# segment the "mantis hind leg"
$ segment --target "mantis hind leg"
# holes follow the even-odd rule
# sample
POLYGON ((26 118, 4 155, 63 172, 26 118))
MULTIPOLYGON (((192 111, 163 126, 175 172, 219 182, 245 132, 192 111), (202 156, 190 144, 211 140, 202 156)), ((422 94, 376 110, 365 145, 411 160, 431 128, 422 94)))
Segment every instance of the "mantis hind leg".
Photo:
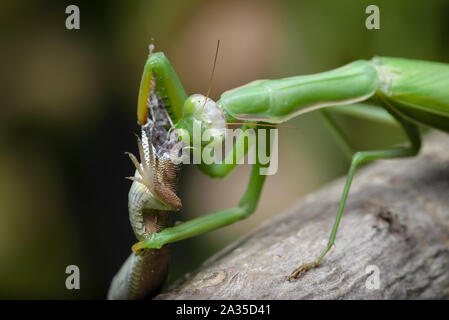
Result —
POLYGON ((323 109, 317 111, 323 121, 328 130, 334 138, 337 143, 349 161, 351 161, 352 156, 354 153, 351 146, 349 141, 346 135, 334 120, 329 114, 327 110, 323 109))
POLYGON ((396 118, 383 107, 379 105, 367 104, 358 103, 358 104, 335 106, 323 109, 317 111, 321 119, 345 155, 349 162, 351 162, 354 153, 348 138, 338 124, 330 114, 342 114, 368 120, 390 126, 400 127, 400 123, 394 119, 396 118))
POLYGON ((403 146, 382 150, 356 152, 353 156, 345 185, 335 221, 326 247, 315 261, 301 265, 300 267, 294 270, 290 276, 288 276, 288 280, 298 278, 303 273, 313 268, 318 267, 322 260, 332 247, 334 243, 339 225, 344 209, 354 175, 359 165, 374 160, 415 156, 419 152, 421 145, 421 139, 419 129, 416 125, 411 123, 397 115, 393 113, 392 114, 398 121, 404 130, 410 143, 408 146, 403 146))

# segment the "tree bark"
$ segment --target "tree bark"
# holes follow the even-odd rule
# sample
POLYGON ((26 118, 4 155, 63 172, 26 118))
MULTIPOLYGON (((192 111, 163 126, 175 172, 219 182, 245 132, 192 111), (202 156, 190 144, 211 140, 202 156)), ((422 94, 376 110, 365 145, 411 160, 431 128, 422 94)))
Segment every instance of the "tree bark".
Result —
POLYGON ((290 283, 286 278, 300 264, 313 261, 325 247, 336 214, 344 184, 344 177, 305 197, 287 211, 261 225, 258 229, 214 255, 195 271, 174 283, 166 292, 159 295, 156 299, 429 299, 447 299, 449 294, 449 138, 444 133, 432 132, 425 140, 419 157, 404 159, 384 160, 363 168, 356 173, 337 236, 335 245, 318 268, 309 271, 290 283))

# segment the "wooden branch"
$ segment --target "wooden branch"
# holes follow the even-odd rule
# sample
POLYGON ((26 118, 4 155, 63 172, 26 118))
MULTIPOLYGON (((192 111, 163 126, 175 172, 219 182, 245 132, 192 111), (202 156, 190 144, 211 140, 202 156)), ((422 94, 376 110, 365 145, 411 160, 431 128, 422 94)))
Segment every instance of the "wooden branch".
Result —
POLYGON ((448 299, 449 292, 449 136, 435 132, 426 137, 420 156, 408 159, 384 160, 363 168, 356 174, 334 247, 319 266, 291 283, 285 279, 300 263, 313 261, 325 246, 336 214, 344 182, 343 178, 336 181, 296 203, 291 209, 260 226, 257 230, 211 257, 199 269, 173 284, 168 291, 155 298, 160 299, 417 299, 448 299), (378 274, 380 282, 379 289, 372 288, 378 274))

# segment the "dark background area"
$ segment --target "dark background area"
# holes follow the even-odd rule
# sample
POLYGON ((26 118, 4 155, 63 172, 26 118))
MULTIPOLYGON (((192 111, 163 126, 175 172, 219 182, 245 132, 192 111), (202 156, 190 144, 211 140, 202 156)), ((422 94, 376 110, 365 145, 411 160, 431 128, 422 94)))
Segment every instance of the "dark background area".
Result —
MULTIPOLYGON (((156 50, 164 52, 177 72, 188 94, 206 93, 217 39, 222 40, 211 95, 215 100, 224 91, 260 78, 276 78, 318 72, 337 67, 354 60, 381 55, 449 62, 449 1, 420 1, 220 1, 178 0, 174 1, 73 1, 3 1, 0 5, 0 91, 0 298, 97 298, 104 298, 111 279, 129 253, 135 240, 128 222, 127 195, 131 183, 123 178, 134 173, 133 166, 123 152, 136 152, 136 101, 142 69, 148 54, 148 44, 154 39, 156 50), (65 29, 65 7, 70 4, 78 4, 81 14, 81 30, 65 29), (79 266, 81 273, 81 289, 70 291, 65 288, 65 267, 71 264, 79 266), (371 4, 380 6, 381 30, 367 30, 365 8, 371 4)), ((277 175, 269 178, 258 210, 250 219, 214 232, 174 244, 169 282, 190 271, 219 249, 253 229, 264 220, 286 208, 302 195, 345 173, 348 163, 316 115, 312 113, 287 122, 296 129, 281 129, 279 136, 279 169, 277 175)), ((192 166, 184 168, 180 185, 183 210, 176 214, 177 219, 184 220, 218 209, 235 205, 246 186, 249 169, 245 164, 224 181, 208 179, 192 166)), ((402 141, 402 134, 394 129, 347 117, 338 117, 357 149, 370 149, 402 141)))

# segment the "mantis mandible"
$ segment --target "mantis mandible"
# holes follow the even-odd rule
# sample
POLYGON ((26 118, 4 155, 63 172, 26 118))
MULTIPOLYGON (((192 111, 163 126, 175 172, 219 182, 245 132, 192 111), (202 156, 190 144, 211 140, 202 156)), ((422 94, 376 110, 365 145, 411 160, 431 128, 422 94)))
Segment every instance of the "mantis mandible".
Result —
MULTIPOLYGON (((270 125, 277 125, 302 114, 317 110, 322 116, 352 159, 333 227, 327 245, 316 259, 297 267, 287 279, 292 280, 309 270, 319 266, 323 259, 333 246, 355 172, 360 165, 374 160, 416 156, 421 146, 420 125, 449 132, 449 64, 397 58, 377 57, 370 60, 358 60, 337 69, 321 73, 273 80, 258 80, 241 87, 223 93, 217 102, 198 94, 188 97, 169 61, 162 52, 153 53, 152 47, 144 68, 138 97, 137 118, 142 130, 142 136, 138 143, 141 163, 130 154, 136 170, 129 196, 129 210, 130 220, 139 242, 132 247, 133 252, 114 279, 109 292, 109 298, 140 298, 155 294, 164 281, 168 264, 168 244, 205 233, 249 217, 256 209, 266 176, 260 174, 259 169, 264 166, 257 161, 253 166, 246 191, 236 207, 218 211, 172 226, 168 212, 180 210, 181 202, 175 193, 179 166, 171 163, 166 153, 181 142, 178 136, 169 134, 184 129, 193 137, 193 122, 200 121, 204 129, 214 128, 215 138, 221 138, 228 124, 243 123, 243 131, 234 144, 234 152, 237 145, 244 144, 246 154, 249 146, 245 144, 244 131, 270 125), (410 144, 380 150, 352 152, 346 138, 327 112, 336 112, 394 124, 403 129, 410 144)), ((224 157, 235 157, 232 163, 199 164, 200 170, 212 178, 226 177, 236 166, 235 155, 226 153, 224 157)))

